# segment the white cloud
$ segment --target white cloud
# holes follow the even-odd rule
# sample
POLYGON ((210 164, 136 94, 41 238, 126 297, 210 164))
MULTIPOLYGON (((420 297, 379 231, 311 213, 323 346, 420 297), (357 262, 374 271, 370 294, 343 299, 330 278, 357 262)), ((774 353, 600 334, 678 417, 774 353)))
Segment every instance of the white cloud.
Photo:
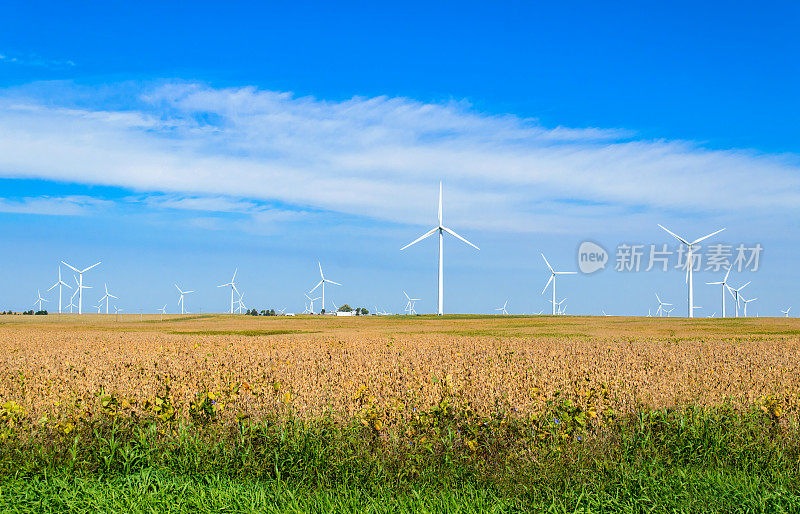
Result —
POLYGON ((4 53, 0 53, 0 63, 14 64, 17 65, 33 67, 60 68, 71 68, 75 66, 75 64, 72 60, 62 59, 47 59, 34 55, 11 55, 4 53))
POLYGON ((178 82, 152 85, 119 85, 120 91, 135 92, 127 105, 120 105, 113 86, 98 91, 93 105, 91 91, 63 83, 0 91, 0 176, 43 179, 122 187, 156 195, 147 202, 166 208, 263 214, 263 202, 285 203, 293 209, 322 209, 388 221, 427 224, 435 217, 436 183, 445 180, 445 219, 454 226, 515 231, 574 231, 597 220, 616 226, 641 222, 647 214, 673 212, 745 218, 747 210, 794 212, 800 207, 800 167, 794 155, 766 155, 746 150, 708 150, 689 142, 636 139, 633 134, 618 129, 543 127, 534 120, 477 112, 464 102, 429 104, 405 98, 357 98, 336 102, 246 87, 218 89, 199 84, 178 82), (58 95, 45 95, 47 89, 60 91, 58 95))

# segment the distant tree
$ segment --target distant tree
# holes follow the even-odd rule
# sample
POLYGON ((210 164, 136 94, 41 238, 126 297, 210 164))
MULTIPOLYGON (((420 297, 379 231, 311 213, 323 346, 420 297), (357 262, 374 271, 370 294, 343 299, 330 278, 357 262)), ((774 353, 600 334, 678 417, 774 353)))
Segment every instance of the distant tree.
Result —
POLYGON ((355 315, 361 315, 361 308, 359 307, 355 309, 355 315))
POLYGON ((323 314, 327 313, 325 312, 327 311, 323 308, 324 309, 321 309, 320 313, 323 314))
POLYGON ((345 304, 341 306, 338 309, 339 312, 351 312, 353 309, 348 305, 350 304, 345 304))
POLYGON ((270 309, 269 314, 269 315, 274 316, 276 315, 276 313, 275 309, 270 309))
POLYGON ((361 310, 361 314, 364 315, 368 315, 369 313, 368 309, 362 307, 361 310))

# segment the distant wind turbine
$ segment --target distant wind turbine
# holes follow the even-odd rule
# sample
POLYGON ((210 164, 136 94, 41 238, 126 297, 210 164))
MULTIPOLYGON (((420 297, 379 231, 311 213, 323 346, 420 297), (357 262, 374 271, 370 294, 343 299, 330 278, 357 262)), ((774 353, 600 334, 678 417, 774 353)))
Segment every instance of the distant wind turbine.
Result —
POLYGON ((160 313, 160 321, 163 321, 163 316, 166 312, 167 303, 161 308, 157 309, 160 313))
POLYGON ((655 293, 655 295, 659 304, 656 314, 656 316, 661 317, 665 311, 664 306, 672 306, 672 304, 670 303, 664 302, 662 301, 657 293, 655 293))
POLYGON ((79 270, 62 260, 61 263, 68 267, 78 274, 79 277, 78 284, 79 293, 78 298, 78 313, 82 315, 82 290, 91 287, 89 286, 83 286, 83 273, 84 273, 101 264, 101 261, 89 267, 82 270, 79 270))
POLYGON ((508 313, 506 309, 508 302, 508 300, 506 300, 503 306, 500 307, 495 309, 497 311, 501 311, 500 315, 508 315, 508 313))
POLYGON ((181 314, 185 314, 186 312, 185 311, 184 296, 191 293, 196 292, 192 290, 187 291, 183 291, 179 288, 177 284, 174 284, 179 293, 179 301, 178 303, 181 309, 181 314))
POLYGON ((556 316, 556 306, 561 304, 556 302, 556 277, 559 275, 564 275, 577 274, 577 272, 571 271, 567 272, 559 271, 555 271, 549 263, 543 253, 541 255, 544 261, 549 269, 551 274, 545 286, 542 291, 542 295, 544 293, 552 281, 552 301, 553 307, 552 314, 556 316))
POLYGON ((42 302, 49 302, 49 301, 42 297, 40 292, 41 291, 37 289, 37 301, 34 302, 34 306, 38 304, 37 311, 42 311, 42 302))
POLYGON ((225 287, 230 286, 231 288, 230 311, 230 315, 234 313, 234 292, 239 293, 236 287, 235 282, 236 275, 238 271, 238 266, 234 272, 233 276, 230 282, 217 286, 218 287, 225 287))
POLYGON ((742 297, 742 301, 744 309, 744 317, 747 317, 747 307, 748 303, 752 302, 757 300, 759 298, 754 298, 747 300, 742 297))
POLYGON ((734 288, 727 286, 730 294, 732 295, 735 301, 735 314, 737 318, 739 315, 740 291, 752 282, 749 281, 738 288, 734 288))
POLYGON ((728 285, 727 281, 732 268, 729 266, 727 273, 722 281, 710 282, 705 283, 708 285, 721 285, 722 301, 722 317, 725 318, 726 316, 726 297, 725 292, 728 285))
MULTIPOLYGON (((309 309, 311 314, 314 314, 314 301, 318 300, 322 297, 311 298, 306 292, 305 297, 310 301, 310 305, 309 309)), ((314 290, 310 291, 313 292, 313 291, 314 290)))
MULTIPOLYGON (((70 313, 74 313, 73 308, 77 308, 78 306, 74 304, 74 300, 77 295, 78 295, 80 289, 76 289, 72 295, 70 299, 70 305, 69 303, 70 313)), ((76 282, 77 284, 77 280, 76 278, 76 282)))
POLYGON ((789 313, 791 309, 791 307, 790 307, 785 310, 781 310, 781 312, 786 316, 784 317, 789 317, 789 313))
POLYGON ((686 280, 688 288, 688 295, 687 314, 691 319, 694 315, 693 300, 693 266, 694 268, 693 252, 694 246, 702 241, 711 237, 725 230, 725 227, 707 235, 690 242, 667 229, 663 226, 659 224, 658 226, 682 243, 687 246, 688 251, 687 258, 687 271, 686 280))
POLYGON ((444 315, 443 299, 444 293, 443 262, 444 262, 443 251, 444 231, 478 250, 477 246, 443 225, 442 202, 442 183, 440 183, 438 214, 438 225, 415 240, 400 249, 402 251, 418 242, 423 240, 438 232, 439 246, 438 269, 438 315, 444 315))
POLYGON ((410 314, 408 315, 416 315, 415 306, 416 301, 420 301, 420 299, 408 297, 410 296, 404 291, 403 292, 406 297, 408 302, 407 302, 405 310, 410 314))
POLYGON ((323 272, 320 261, 318 261, 319 270, 321 279, 319 283, 313 288, 308 293, 313 293, 316 289, 322 286, 322 297, 321 295, 322 303, 321 312, 325 310, 325 283, 341 286, 341 284, 325 278, 323 272))
POLYGON ((104 299, 106 303, 106 314, 109 314, 109 299, 111 298, 118 299, 118 297, 111 295, 108 291, 107 284, 104 284, 105 288, 105 296, 100 299, 100 305, 104 299))
POLYGON ((61 269, 59 265, 58 272, 58 281, 53 284, 48 290, 48 292, 58 286, 58 295, 59 301, 58 306, 59 304, 58 310, 59 314, 62 313, 62 286, 66 286, 67 288, 72 289, 69 285, 62 280, 61 269))

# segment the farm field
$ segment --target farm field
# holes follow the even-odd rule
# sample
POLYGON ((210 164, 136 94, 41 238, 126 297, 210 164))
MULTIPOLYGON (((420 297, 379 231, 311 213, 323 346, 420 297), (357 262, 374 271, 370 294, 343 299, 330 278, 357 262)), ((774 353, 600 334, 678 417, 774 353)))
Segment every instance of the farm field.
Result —
POLYGON ((145 510, 166 501, 177 502, 177 510, 218 510, 245 496, 268 510, 351 510, 368 503, 374 511, 447 510, 455 505, 474 511, 549 508, 568 511, 673 505, 678 510, 726 509, 732 504, 797 506, 800 457, 800 322, 792 318, 705 319, 550 316, 476 316, 256 317, 220 315, 146 316, 124 315, 0 316, 0 403, 4 510, 32 496, 47 499, 47 508, 81 510, 99 489, 108 510, 126 499, 126 488, 160 484, 138 508, 145 510), (182 487, 195 491, 189 500, 170 493, 182 487), (74 492, 71 505, 54 491, 74 492), (203 488, 195 481, 198 476, 214 476, 203 488), (210 499, 203 495, 218 488, 218 495, 210 499))

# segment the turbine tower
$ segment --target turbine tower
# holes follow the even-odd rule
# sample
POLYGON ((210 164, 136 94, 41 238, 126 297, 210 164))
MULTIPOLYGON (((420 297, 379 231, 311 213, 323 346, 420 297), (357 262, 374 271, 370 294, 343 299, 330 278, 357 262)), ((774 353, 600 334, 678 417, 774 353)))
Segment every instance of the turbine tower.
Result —
POLYGON ((101 261, 87 268, 80 270, 70 265, 64 261, 61 261, 61 263, 68 267, 78 274, 79 278, 78 283, 79 292, 78 299, 78 313, 82 315, 82 289, 91 288, 88 286, 83 286, 83 273, 101 264, 101 261))
POLYGON ((118 297, 111 295, 108 291, 107 284, 104 284, 105 288, 105 296, 100 299, 100 303, 101 305, 104 299, 106 303, 106 314, 109 314, 109 299, 111 298, 118 299, 118 297))
POLYGON ((51 286, 48 290, 48 292, 57 287, 59 292, 59 309, 58 311, 60 315, 62 312, 62 285, 72 289, 69 285, 62 280, 61 269, 59 265, 58 274, 58 281, 51 286))
POLYGON ((234 292, 239 293, 236 287, 235 282, 236 275, 238 271, 238 266, 234 272, 233 276, 230 282, 217 286, 218 287, 225 287, 230 286, 231 288, 230 313, 230 314, 234 314, 234 292))
POLYGON ((187 291, 183 291, 176 285, 178 284, 174 284, 180 295, 178 303, 181 309, 181 314, 185 314, 184 305, 184 296, 187 294, 193 293, 195 291, 191 290, 187 291))
POLYGON ((726 316, 726 302, 725 291, 727 286, 728 286, 727 282, 729 275, 731 271, 731 267, 729 267, 727 273, 722 281, 712 282, 707 282, 706 285, 721 285, 722 301, 722 317, 725 318, 726 316))
MULTIPOLYGON (((321 266, 321 264, 318 260, 318 263, 321 279, 319 283, 307 293, 313 293, 318 287, 322 286, 322 302, 321 313, 325 308, 325 284, 328 283, 334 285, 342 286, 341 284, 325 278, 321 266)), ((312 310, 313 312, 313 305, 312 310)))
POLYGON ((560 309, 560 302, 556 302, 556 275, 564 275, 577 274, 577 272, 571 271, 566 272, 560 271, 555 271, 549 263, 543 253, 541 255, 544 261, 551 272, 551 274, 541 294, 544 294, 551 282, 553 283, 552 292, 552 315, 557 315, 556 306, 558 305, 560 309))
POLYGON ((667 229, 663 226, 659 224, 658 226, 682 243, 687 246, 688 251, 687 258, 687 271, 686 280, 688 287, 688 299, 687 314, 689 318, 694 317, 693 298, 693 269, 694 265, 693 254, 693 247, 700 242, 713 236, 725 230, 724 228, 690 242, 667 229))
POLYGON ((438 232, 439 240, 438 280, 438 315, 444 315, 443 300, 444 293, 443 278, 443 263, 444 259, 443 254, 443 233, 446 232, 478 250, 480 249, 475 245, 453 231, 449 228, 443 226, 442 215, 442 183, 440 182, 438 213, 438 225, 415 240, 407 245, 401 248, 401 251, 438 232))

